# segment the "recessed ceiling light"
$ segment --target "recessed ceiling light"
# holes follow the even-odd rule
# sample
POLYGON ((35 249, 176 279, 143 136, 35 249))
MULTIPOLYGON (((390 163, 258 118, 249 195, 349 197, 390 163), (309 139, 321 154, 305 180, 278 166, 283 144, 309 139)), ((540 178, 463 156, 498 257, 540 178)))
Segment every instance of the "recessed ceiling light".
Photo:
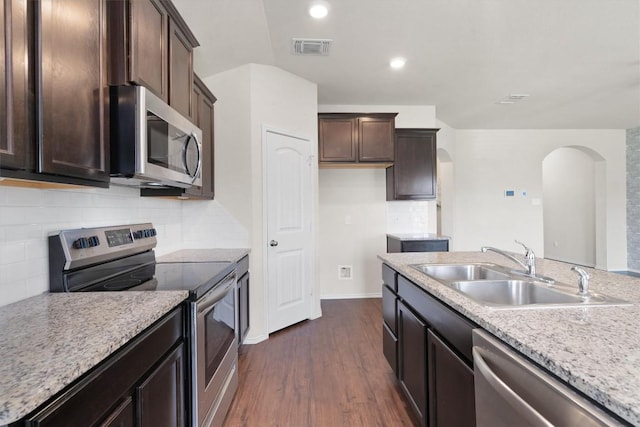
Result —
POLYGON ((406 59, 401 57, 396 57, 398 58, 393 58, 390 62, 390 66, 394 69, 400 69, 404 67, 406 62, 406 59))
POLYGON ((328 7, 327 3, 323 2, 315 2, 310 6, 309 11, 309 13, 312 17, 317 19, 321 19, 327 16, 328 12, 328 7))

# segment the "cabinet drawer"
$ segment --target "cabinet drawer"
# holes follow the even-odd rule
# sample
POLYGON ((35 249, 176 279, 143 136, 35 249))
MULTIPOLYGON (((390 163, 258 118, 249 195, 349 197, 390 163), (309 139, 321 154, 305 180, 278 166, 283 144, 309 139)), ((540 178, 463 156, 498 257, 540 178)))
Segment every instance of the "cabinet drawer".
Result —
POLYGON ((395 336, 397 333, 397 299, 396 295, 387 285, 383 285, 382 296, 382 304, 383 318, 385 323, 389 328, 395 336))
POLYGON ((397 368, 397 338, 387 326, 386 324, 383 324, 383 353, 385 357, 392 369, 397 378, 398 373, 397 368))
POLYGON ((434 329, 452 346, 464 357, 466 363, 472 367, 472 330, 478 326, 461 316, 430 295, 415 284, 399 274, 398 276, 398 295, 404 302, 410 306, 434 329))
POLYGON ((397 292, 397 275, 396 271, 384 264, 382 264, 382 275, 383 283, 389 287, 389 288, 395 292, 397 292))
POLYGON ((448 240, 418 240, 414 241, 402 241, 402 252, 444 252, 448 251, 448 240))

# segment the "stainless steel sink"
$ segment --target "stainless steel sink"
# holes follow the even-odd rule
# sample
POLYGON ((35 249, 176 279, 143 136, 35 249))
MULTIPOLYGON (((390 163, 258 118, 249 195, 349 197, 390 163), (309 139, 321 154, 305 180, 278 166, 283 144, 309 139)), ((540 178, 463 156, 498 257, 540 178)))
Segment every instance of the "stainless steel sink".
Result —
POLYGON ((577 289, 566 284, 558 283, 552 285, 541 283, 533 279, 527 280, 505 268, 494 264, 475 263, 473 264, 427 264, 411 265, 417 270, 481 304, 496 309, 573 307, 580 306, 595 306, 630 305, 627 301, 592 292, 588 298, 577 295, 577 289))
POLYGON ((450 286, 454 289, 465 294, 475 300, 488 304, 500 306, 504 305, 513 306, 517 306, 535 304, 579 304, 583 302, 582 298, 577 295, 572 295, 557 291, 546 285, 538 285, 531 282, 519 280, 492 280, 490 281, 462 281, 450 283, 450 286))
POLYGON ((491 264, 422 264, 418 265, 412 265, 412 267, 437 280, 443 282, 469 281, 482 280, 493 280, 508 279, 510 276, 504 272, 498 270, 498 266, 491 264))

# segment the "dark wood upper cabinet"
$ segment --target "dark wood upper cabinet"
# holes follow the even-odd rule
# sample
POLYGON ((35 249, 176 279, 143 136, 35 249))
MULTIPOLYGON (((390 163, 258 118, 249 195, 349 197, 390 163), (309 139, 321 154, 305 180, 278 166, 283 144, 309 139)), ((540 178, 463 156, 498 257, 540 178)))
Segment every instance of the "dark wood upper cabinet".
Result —
POLYGON ((436 135, 437 129, 395 129, 395 161, 392 167, 387 168, 387 200, 428 200, 435 199, 437 195, 437 172, 436 135))
POLYGON ((180 26, 176 25, 175 21, 171 20, 169 27, 169 65, 170 91, 169 102, 171 106, 186 117, 197 120, 193 108, 192 99, 194 74, 193 71, 193 48, 187 37, 180 26))
POLYGON ((38 172, 93 180, 109 183, 109 151, 107 130, 108 116, 107 100, 108 96, 106 57, 106 0, 43 0, 34 2, 39 58, 36 62, 36 78, 38 118, 38 143, 39 147, 38 172), (75 23, 70 23, 69 17, 73 17, 75 23))
MULTIPOLYGON (((160 0, 135 0, 129 2, 129 21, 131 26, 130 30, 129 81, 146 87, 162 99, 168 102, 169 98, 168 61, 168 53, 169 16, 164 6, 160 0)), ((126 55, 126 51, 119 53, 126 55)), ((123 7, 124 2, 120 2, 123 7)), ((126 19, 123 15, 122 19, 126 19)))
POLYGON ((385 162, 394 161, 394 143, 395 113, 391 117, 387 116, 379 117, 359 117, 358 122, 359 147, 358 160, 361 162, 385 162))
POLYGON ((193 88, 193 108, 195 119, 195 123, 202 131, 202 153, 201 151, 202 161, 201 171, 202 179, 202 187, 191 187, 185 190, 186 195, 207 199, 214 199, 214 104, 217 100, 199 77, 195 76, 193 88))
POLYGON ((28 47, 27 0, 6 0, 0 6, 0 26, 4 39, 4 43, 0 44, 0 56, 5 72, 0 74, 0 167, 14 169, 26 170, 29 150, 32 145, 32 123, 33 115, 28 112, 32 105, 32 98, 29 91, 28 70, 28 60, 30 53, 28 47))
POLYGON ((357 137, 357 119, 350 117, 319 116, 318 126, 319 132, 319 162, 357 162, 357 146, 358 142, 357 137))
POLYGON ((170 0, 107 0, 109 20, 109 83, 113 85, 134 84, 145 86, 187 118, 195 119, 192 100, 193 84, 193 50, 199 43, 170 0))
POLYGON ((319 145, 319 163, 387 163, 394 161, 394 130, 396 113, 357 114, 345 113, 323 113, 318 115, 319 145))

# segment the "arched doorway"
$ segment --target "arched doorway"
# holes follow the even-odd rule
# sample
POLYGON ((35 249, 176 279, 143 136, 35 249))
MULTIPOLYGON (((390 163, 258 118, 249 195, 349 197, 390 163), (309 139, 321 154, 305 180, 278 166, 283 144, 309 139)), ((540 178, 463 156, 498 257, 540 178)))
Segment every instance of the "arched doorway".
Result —
POLYGON ((603 157, 589 148, 577 146, 569 146, 556 149, 543 159, 543 212, 544 234, 544 253, 546 258, 593 267, 606 267, 606 231, 605 202, 606 198, 605 173, 605 161, 603 157))

